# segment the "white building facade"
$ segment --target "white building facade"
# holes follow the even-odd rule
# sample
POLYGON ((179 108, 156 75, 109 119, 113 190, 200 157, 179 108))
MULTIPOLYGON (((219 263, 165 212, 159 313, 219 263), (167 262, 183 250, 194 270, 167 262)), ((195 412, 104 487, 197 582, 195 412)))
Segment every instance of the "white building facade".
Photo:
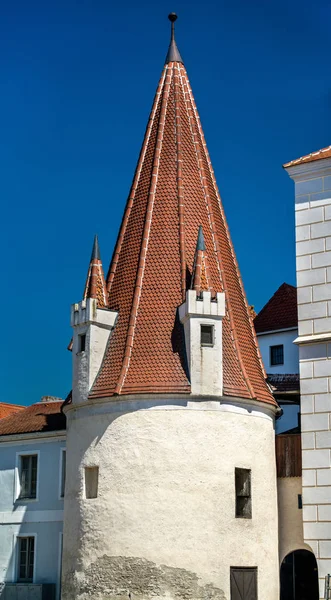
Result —
POLYGON ((320 582, 320 598, 324 598, 324 577, 331 572, 331 362, 331 156, 330 147, 321 151, 285 165, 288 173, 295 183, 296 241, 296 253, 298 300, 299 334, 296 343, 299 347, 301 396, 302 463, 303 471, 303 506, 304 538, 313 550, 317 559, 320 582))
MULTIPOLYGON (((60 589, 62 549, 64 488, 65 482, 66 448, 65 430, 41 431, 34 431, 23 433, 11 433, 27 422, 26 428, 34 427, 34 422, 42 420, 41 416, 51 403, 40 402, 22 411, 18 414, 0 421, 0 600, 43 600, 55 600, 60 598, 60 589)), ((60 410, 61 403, 56 402, 51 407, 52 415, 60 410)), ((56 421, 59 416, 55 414, 56 421)))

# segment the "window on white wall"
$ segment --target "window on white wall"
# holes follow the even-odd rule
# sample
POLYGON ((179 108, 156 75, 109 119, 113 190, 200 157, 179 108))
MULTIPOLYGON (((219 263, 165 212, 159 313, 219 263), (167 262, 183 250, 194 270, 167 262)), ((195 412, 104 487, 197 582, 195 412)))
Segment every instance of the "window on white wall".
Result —
POLYGON ((95 466, 91 467, 85 467, 85 495, 86 499, 92 499, 97 498, 98 494, 98 485, 99 471, 99 467, 95 466))
POLYGON ((32 454, 30 455, 20 455, 19 464, 19 478, 20 488, 19 499, 36 499, 37 495, 37 487, 38 465, 38 454, 32 454))
POLYGON ((284 346, 282 345, 277 345, 273 346, 270 346, 270 365, 272 366, 283 365, 284 363, 284 346))
POLYGON ((63 498, 65 494, 65 490, 66 470, 66 450, 62 448, 61 454, 60 475, 60 497, 63 498))
POLYGON ((18 582, 22 582, 26 583, 33 582, 34 571, 35 551, 35 539, 34 535, 29 537, 18 537, 18 576, 17 578, 18 582))
POLYGON ((236 517, 243 518, 252 518, 252 510, 251 487, 251 469, 235 468, 235 481, 236 503, 236 517))

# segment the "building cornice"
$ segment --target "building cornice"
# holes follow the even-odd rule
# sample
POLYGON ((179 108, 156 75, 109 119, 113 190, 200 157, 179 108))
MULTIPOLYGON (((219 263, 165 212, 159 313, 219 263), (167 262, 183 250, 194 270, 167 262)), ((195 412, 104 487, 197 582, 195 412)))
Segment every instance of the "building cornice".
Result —
POLYGON ((105 398, 93 398, 83 403, 66 405, 63 410, 67 414, 87 411, 89 415, 94 414, 129 412, 140 410, 200 410, 221 411, 246 412, 250 414, 260 412, 268 415, 274 417, 279 410, 278 406, 257 400, 228 396, 201 396, 182 394, 157 394, 112 396, 105 398))
POLYGON ((305 336, 298 336, 293 342, 293 343, 298 345, 305 344, 312 344, 322 342, 326 342, 331 341, 331 332, 327 332, 329 333, 316 334, 305 336))
POLYGON ((326 159, 322 159, 296 165, 288 167, 284 167, 290 177, 296 182, 305 180, 315 178, 331 175, 331 158, 326 159))
POLYGON ((280 329, 272 330, 256 333, 257 337, 261 336, 266 335, 276 334, 285 332, 296 331, 298 330, 298 327, 288 327, 290 328, 286 328, 280 329))
POLYGON ((0 444, 11 443, 20 443, 22 444, 30 442, 44 442, 61 441, 66 438, 66 430, 47 432, 34 432, 14 434, 4 435, 0 436, 0 444))

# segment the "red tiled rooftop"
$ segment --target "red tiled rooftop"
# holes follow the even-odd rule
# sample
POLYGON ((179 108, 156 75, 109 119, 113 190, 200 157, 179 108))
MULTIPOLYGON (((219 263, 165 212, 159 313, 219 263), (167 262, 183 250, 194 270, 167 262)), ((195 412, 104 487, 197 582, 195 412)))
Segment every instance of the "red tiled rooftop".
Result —
POLYGON ((21 405, 17 405, 1 402, 0 403, 0 419, 4 418, 14 413, 16 413, 25 408, 25 407, 21 405))
POLYGON ((23 409, 0 420, 0 435, 9 435, 36 432, 46 432, 62 430, 66 429, 66 420, 65 416, 61 411, 62 401, 54 401, 50 402, 40 402, 27 407, 23 407, 23 409))
POLYGON ((284 169, 285 168, 311 162, 322 159, 331 158, 331 146, 328 146, 328 147, 321 149, 317 151, 293 160, 283 165, 284 169))
POLYGON ((190 393, 190 383, 187 369, 184 336, 177 312, 191 283, 198 230, 202 224, 205 239, 208 267, 209 287, 215 292, 224 292, 226 299, 226 315, 223 321, 224 395, 258 399, 264 402, 276 404, 265 381, 265 374, 257 346, 256 338, 224 212, 196 106, 185 67, 180 60, 172 58, 164 67, 154 101, 133 182, 127 203, 107 279, 110 309, 118 312, 118 321, 107 347, 102 365, 90 394, 93 398, 136 393, 190 393))
POLYGON ((277 330, 290 328, 298 326, 297 306, 297 292, 296 287, 286 283, 283 283, 254 319, 254 324, 256 333, 260 333, 277 330))

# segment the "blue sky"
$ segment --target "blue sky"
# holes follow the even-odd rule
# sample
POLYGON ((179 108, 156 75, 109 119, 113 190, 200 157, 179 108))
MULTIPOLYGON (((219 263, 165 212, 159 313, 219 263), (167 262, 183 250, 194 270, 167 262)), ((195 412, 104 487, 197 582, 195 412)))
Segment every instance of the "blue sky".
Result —
POLYGON ((331 6, 324 0, 316 0, 314 4, 305 0, 239 0, 235 2, 178 0, 170 4, 164 0, 114 3, 104 0, 58 0, 54 2, 14 0, 2 4, 0 11, 0 158, 2 286, 1 295, 2 332, 0 350, 1 378, 1 400, 26 404, 38 401, 41 395, 66 396, 71 384, 71 354, 65 349, 71 336, 69 321, 70 304, 81 299, 94 232, 99 234, 103 261, 107 269, 169 40, 168 12, 177 11, 176 38, 193 88, 249 301, 258 311, 282 282, 295 283, 293 183, 282 169, 282 163, 331 143, 330 107, 331 103, 329 29, 331 6))

